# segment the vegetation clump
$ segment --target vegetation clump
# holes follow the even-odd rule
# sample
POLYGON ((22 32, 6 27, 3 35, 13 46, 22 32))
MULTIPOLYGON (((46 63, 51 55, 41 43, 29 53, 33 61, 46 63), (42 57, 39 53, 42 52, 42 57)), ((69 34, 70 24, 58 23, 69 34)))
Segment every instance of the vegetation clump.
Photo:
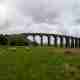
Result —
POLYGON ((0 45, 1 45, 5 46, 4 45, 8 46, 6 45, 11 46, 38 46, 38 43, 36 41, 32 41, 24 36, 25 35, 20 34, 16 35, 18 34, 9 35, 5 35, 1 34, 0 37, 0 45))

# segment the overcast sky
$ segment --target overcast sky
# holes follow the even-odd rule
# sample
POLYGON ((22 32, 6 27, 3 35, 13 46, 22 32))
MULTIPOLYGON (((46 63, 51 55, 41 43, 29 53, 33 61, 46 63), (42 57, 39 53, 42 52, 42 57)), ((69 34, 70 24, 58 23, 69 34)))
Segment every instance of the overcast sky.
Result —
POLYGON ((79 36, 80 32, 80 0, 0 0, 0 33, 12 33, 29 32, 44 32, 57 33, 61 33, 77 36, 79 36))

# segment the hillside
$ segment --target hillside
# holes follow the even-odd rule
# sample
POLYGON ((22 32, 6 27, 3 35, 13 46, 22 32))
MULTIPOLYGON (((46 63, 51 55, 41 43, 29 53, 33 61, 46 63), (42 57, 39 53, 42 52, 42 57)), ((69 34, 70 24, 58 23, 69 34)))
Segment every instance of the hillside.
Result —
POLYGON ((39 44, 36 42, 34 42, 29 39, 23 34, 16 34, 6 35, 8 34, 5 35, 1 34, 0 37, 0 45, 4 45, 13 46, 37 46, 39 44))
POLYGON ((46 47, 42 48, 36 47, 36 48, 20 47, 1 47, 0 50, 0 80, 7 80, 7 74, 8 76, 8 80, 65 80, 63 79, 68 80, 79 80, 80 78, 80 53, 79 55, 80 51, 79 49, 75 49, 73 52, 73 49, 67 49, 69 50, 65 49, 57 48, 58 49, 54 48, 44 48, 46 47), (75 50, 75 55, 74 53, 75 50))

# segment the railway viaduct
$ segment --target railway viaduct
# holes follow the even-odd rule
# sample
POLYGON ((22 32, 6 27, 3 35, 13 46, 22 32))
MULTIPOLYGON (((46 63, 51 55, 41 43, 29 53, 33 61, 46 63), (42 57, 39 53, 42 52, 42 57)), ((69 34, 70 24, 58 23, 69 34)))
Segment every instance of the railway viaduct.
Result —
POLYGON ((80 38, 76 37, 69 36, 63 35, 54 34, 44 33, 23 33, 23 34, 26 38, 30 36, 32 36, 34 42, 35 41, 36 41, 35 37, 38 36, 40 37, 40 44, 42 48, 44 44, 43 39, 44 41, 43 37, 46 36, 47 38, 47 46, 51 46, 52 45, 51 42, 51 37, 53 37, 55 39, 53 40, 54 44, 52 44, 56 47, 60 47, 58 46, 65 48, 80 48, 80 38), (58 42, 58 38, 59 40, 59 45, 58 42), (64 43, 65 40, 65 45, 64 43))

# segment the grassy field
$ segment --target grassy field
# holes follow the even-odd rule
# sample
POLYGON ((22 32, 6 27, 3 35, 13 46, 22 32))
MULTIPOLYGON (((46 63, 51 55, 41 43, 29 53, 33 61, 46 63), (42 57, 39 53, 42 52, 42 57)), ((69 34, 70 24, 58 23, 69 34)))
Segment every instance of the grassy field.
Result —
POLYGON ((0 80, 80 80, 80 50, 78 49, 66 49, 56 48, 58 49, 54 48, 40 48, 38 47, 34 48, 18 47, 0 47, 0 80))

